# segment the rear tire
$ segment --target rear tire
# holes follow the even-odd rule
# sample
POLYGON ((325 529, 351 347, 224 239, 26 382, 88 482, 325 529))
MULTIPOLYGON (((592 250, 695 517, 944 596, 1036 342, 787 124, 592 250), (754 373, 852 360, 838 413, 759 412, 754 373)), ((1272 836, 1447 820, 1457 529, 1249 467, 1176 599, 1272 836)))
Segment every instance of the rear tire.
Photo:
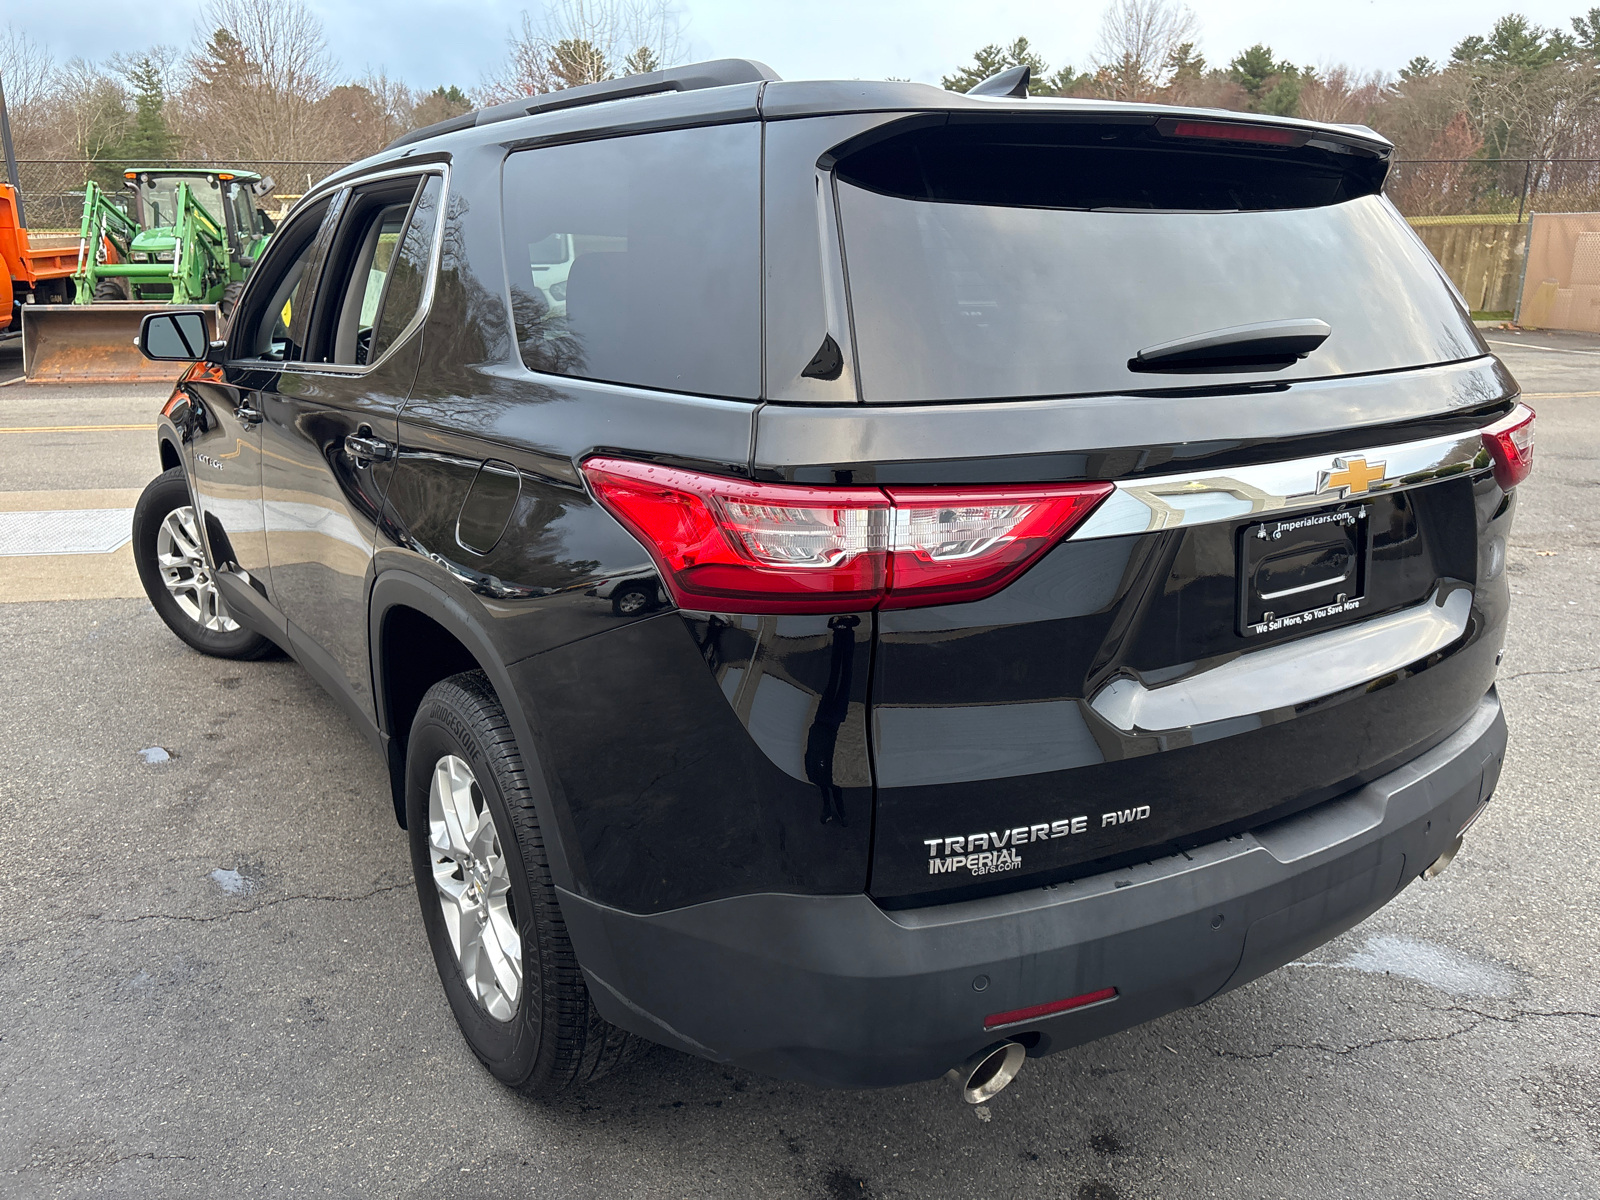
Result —
POLYGON ((132 536, 135 563, 144 589, 157 613, 170 630, 193 649, 215 657, 242 660, 256 659, 275 652, 274 642, 234 622, 216 589, 210 564, 205 561, 196 515, 182 467, 173 467, 148 484, 134 509, 132 536))
POLYGON ((96 283, 92 296, 93 302, 112 301, 123 301, 128 299, 127 283, 120 279, 102 279, 96 283))
POLYGON ((407 825, 423 922, 448 1001, 469 1047, 497 1079, 527 1096, 549 1097, 598 1078, 637 1056, 648 1044, 608 1023, 595 1010, 565 928, 525 770, 505 713, 484 672, 474 670, 437 683, 425 694, 409 734, 406 777, 407 825))

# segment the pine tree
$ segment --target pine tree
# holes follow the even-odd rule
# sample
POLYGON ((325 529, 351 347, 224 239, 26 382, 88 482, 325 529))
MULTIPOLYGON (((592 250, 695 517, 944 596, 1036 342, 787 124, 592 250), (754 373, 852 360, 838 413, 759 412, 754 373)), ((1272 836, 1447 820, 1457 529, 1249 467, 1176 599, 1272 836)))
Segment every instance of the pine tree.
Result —
POLYGON ((661 70, 663 65, 653 50, 647 46, 639 46, 625 58, 622 72, 624 76, 643 74, 661 70))
MULTIPOLYGON (((973 65, 958 69, 953 75, 941 78, 942 86, 948 90, 964 93, 982 81, 1008 68, 1024 65, 1031 67, 1029 92, 1034 95, 1048 94, 1071 81, 1062 78, 1050 79, 1048 65, 1024 37, 1019 37, 1008 48, 993 44, 982 47, 975 53, 973 65)), ((1060 75, 1070 76, 1070 68, 1066 68, 1060 75)))
POLYGON ((1399 72, 1399 76, 1402 82, 1410 82, 1430 76, 1436 73, 1438 68, 1434 62, 1425 56, 1414 56, 1399 72))
POLYGON ((1169 72, 1169 86, 1184 82, 1192 82, 1200 80, 1206 72, 1206 59, 1198 53, 1194 42, 1183 42, 1172 51, 1164 65, 1169 72))
POLYGON ((173 155, 175 141, 166 116, 164 87, 159 67, 148 54, 136 58, 125 74, 133 92, 134 112, 131 125, 119 148, 121 156, 127 160, 144 162, 165 160, 173 155))
POLYGON ((1234 58, 1229 65, 1227 77, 1240 86, 1249 98, 1249 111, 1288 116, 1296 115, 1300 91, 1312 74, 1309 69, 1303 70, 1286 61, 1276 61, 1269 46, 1257 43, 1234 58))
POLYGON ((599 82, 612 78, 612 71, 602 51, 593 42, 583 37, 559 40, 552 48, 549 65, 551 73, 564 88, 599 82))

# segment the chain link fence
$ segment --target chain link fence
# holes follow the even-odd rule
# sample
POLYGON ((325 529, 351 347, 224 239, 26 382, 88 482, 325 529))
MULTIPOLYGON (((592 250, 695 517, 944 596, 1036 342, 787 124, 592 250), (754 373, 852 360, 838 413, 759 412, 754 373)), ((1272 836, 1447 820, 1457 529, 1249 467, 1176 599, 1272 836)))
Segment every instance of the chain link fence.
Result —
MULTIPOLYGON (((1384 191, 1405 216, 1480 318, 1517 321, 1551 328, 1600 329, 1600 278, 1593 279, 1578 248, 1577 234, 1566 237, 1567 228, 1594 229, 1582 219, 1574 226, 1567 215, 1600 213, 1600 158, 1551 157, 1539 158, 1407 159, 1394 161, 1384 191)), ((1582 245, 1593 244, 1592 233, 1582 245)))
POLYGON ((1384 191, 1407 218, 1452 216, 1511 217, 1521 222, 1529 212, 1583 212, 1600 210, 1600 158, 1534 158, 1398 159, 1393 162, 1384 191))
POLYGON ((78 159, 17 159, 18 173, 28 227, 36 233, 69 232, 76 234, 81 224, 85 183, 91 179, 106 187, 113 197, 121 194, 122 171, 172 169, 253 171, 276 182, 276 189, 263 200, 262 207, 277 220, 294 201, 321 179, 348 164, 343 161, 274 160, 254 162, 238 159, 224 163, 180 159, 107 162, 78 159))

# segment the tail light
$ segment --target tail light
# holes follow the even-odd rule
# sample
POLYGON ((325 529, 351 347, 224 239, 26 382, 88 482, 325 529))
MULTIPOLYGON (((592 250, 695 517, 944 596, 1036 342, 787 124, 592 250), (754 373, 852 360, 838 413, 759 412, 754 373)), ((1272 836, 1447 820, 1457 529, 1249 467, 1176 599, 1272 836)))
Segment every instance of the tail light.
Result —
POLYGON ((1526 405, 1518 404, 1506 417, 1482 430, 1483 444, 1493 459, 1495 477, 1501 489, 1509 491, 1531 474, 1534 443, 1534 428, 1535 412, 1526 405))
POLYGON ((749 482, 641 462, 596 457, 582 466, 598 500, 647 547, 677 605, 686 608, 730 612, 832 612, 940 604, 980 599, 1003 589, 1088 515, 1113 488, 1109 483, 933 488, 842 488, 749 482))
POLYGON ((975 600, 996 593, 1017 578, 1083 519, 1114 487, 1108 483, 1018 486, 1002 488, 886 488, 892 508, 891 518, 889 588, 883 607, 897 608, 975 600))

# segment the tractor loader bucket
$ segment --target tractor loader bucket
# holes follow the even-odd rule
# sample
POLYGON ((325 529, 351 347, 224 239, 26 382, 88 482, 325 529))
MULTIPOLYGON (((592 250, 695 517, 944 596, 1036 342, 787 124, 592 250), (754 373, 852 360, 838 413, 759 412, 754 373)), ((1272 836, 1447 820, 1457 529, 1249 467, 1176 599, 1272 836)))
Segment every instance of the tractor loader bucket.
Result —
MULTIPOLYGON (((146 361, 136 346, 143 317, 149 314, 169 310, 170 304, 113 301, 82 305, 23 305, 22 330, 24 377, 31 382, 174 382, 183 369, 182 363, 146 361)), ((184 306, 205 313, 208 339, 217 337, 217 306, 184 306)))

